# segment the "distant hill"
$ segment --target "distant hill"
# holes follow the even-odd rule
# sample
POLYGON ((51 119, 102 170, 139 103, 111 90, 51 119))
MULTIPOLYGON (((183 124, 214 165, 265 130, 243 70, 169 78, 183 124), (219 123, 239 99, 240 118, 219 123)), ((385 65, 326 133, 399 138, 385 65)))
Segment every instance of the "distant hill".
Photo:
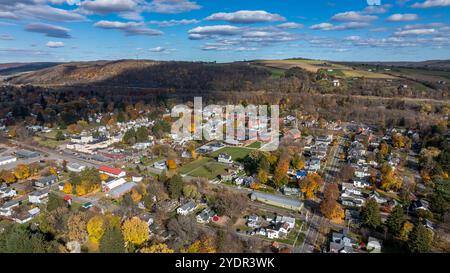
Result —
POLYGON ((343 62, 341 63, 350 64, 372 65, 388 66, 395 67, 416 68, 434 69, 441 70, 450 70, 450 60, 427 60, 429 61, 413 62, 360 62, 343 62))
POLYGON ((25 72, 29 72, 43 69, 55 66, 61 63, 47 62, 40 62, 38 63, 8 63, 0 64, 0 75, 6 76, 25 72))
POLYGON ((167 88, 182 89, 215 90, 229 90, 243 86, 247 82, 258 82, 270 77, 271 73, 267 68, 251 66, 246 63, 218 64, 214 63, 188 62, 163 62, 147 60, 119 60, 114 61, 74 62, 61 64, 44 69, 12 76, 5 80, 11 84, 23 84, 57 86, 84 85, 91 85, 117 87, 167 88))

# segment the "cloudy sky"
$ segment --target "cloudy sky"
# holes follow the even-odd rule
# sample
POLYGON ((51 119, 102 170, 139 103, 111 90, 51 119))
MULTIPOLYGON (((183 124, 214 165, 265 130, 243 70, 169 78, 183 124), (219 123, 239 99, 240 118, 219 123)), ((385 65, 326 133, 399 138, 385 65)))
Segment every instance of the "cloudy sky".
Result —
POLYGON ((65 61, 133 58, 167 60, 195 60, 224 62, 247 59, 273 59, 299 57, 338 60, 405 60, 450 59, 450 0, 252 0, 0 0, 0 62, 33 61, 65 61))

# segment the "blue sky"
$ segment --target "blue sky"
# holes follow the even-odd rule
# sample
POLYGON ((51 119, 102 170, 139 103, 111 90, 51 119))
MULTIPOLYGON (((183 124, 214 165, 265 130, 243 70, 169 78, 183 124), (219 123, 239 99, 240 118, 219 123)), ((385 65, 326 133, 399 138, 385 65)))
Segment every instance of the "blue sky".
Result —
POLYGON ((297 57, 353 61, 357 60, 368 61, 450 59, 450 0, 285 0, 13 0, 0 0, 0 62, 53 61, 66 61, 134 58, 164 60, 211 61, 225 62, 248 59, 275 59, 297 57))

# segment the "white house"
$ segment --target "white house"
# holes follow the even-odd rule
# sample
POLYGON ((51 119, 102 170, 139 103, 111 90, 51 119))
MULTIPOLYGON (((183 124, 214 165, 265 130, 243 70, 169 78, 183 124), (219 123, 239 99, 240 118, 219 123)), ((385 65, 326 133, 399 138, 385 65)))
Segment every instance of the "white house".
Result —
POLYGON ((340 84, 339 80, 336 79, 332 81, 333 87, 339 87, 340 85, 340 84))
POLYGON ((153 164, 154 168, 162 170, 166 170, 167 168, 166 162, 162 160, 160 161, 158 161, 153 164))
POLYGON ((29 198, 29 202, 33 204, 43 204, 47 202, 48 200, 48 194, 50 194, 46 191, 36 191, 32 193, 28 196, 29 198))
POLYGON ((233 163, 232 157, 229 155, 224 153, 220 153, 222 154, 219 154, 218 158, 218 162, 222 163, 231 164, 233 163))
POLYGON ((177 213, 185 216, 192 212, 197 208, 197 204, 193 201, 189 201, 189 202, 181 206, 177 209, 177 213))
POLYGON ((9 198, 13 197, 17 195, 17 192, 13 189, 10 187, 3 187, 1 188, 0 189, 0 198, 6 198, 10 197, 9 198))
POLYGON ((17 158, 13 156, 3 156, 5 157, 0 157, 0 166, 3 165, 9 164, 17 161, 17 158))
POLYGON ((353 185, 358 188, 366 188, 370 186, 370 183, 368 181, 364 180, 353 180, 353 185))
POLYGON ((86 168, 86 166, 76 163, 71 163, 67 164, 67 170, 72 172, 76 172, 78 173, 82 171, 86 168))

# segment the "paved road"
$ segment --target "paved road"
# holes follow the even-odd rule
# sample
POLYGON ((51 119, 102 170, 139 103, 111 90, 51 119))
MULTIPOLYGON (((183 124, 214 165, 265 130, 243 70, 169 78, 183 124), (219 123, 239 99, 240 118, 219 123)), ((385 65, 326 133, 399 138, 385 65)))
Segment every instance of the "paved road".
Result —
MULTIPOLYGON (((315 203, 316 207, 310 208, 308 220, 308 230, 307 228, 305 239, 302 245, 294 249, 294 253, 311 253, 320 247, 326 238, 321 235, 323 228, 328 229, 329 225, 324 224, 329 223, 328 219, 324 218, 319 211, 318 205, 320 201, 317 197, 314 203, 315 203)), ((323 192, 326 183, 331 183, 335 179, 336 175, 340 168, 339 158, 339 154, 342 150, 343 139, 339 138, 338 144, 336 146, 332 146, 330 150, 328 159, 323 169, 322 176, 324 179, 324 183, 319 191, 323 192)), ((325 234, 327 233, 325 230, 325 234)))

